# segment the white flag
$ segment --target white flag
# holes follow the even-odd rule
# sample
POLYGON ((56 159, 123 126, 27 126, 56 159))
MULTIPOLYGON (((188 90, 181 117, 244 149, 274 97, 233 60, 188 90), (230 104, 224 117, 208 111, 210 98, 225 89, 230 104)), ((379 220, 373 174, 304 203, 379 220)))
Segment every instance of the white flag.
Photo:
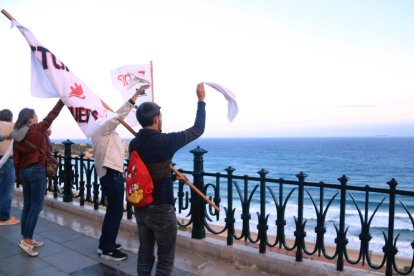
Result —
POLYGON ((209 82, 205 82, 203 83, 213 88, 219 92, 222 93, 225 98, 228 102, 228 112, 227 116, 229 121, 232 122, 238 113, 239 109, 238 110, 238 105, 236 101, 236 95, 232 92, 226 88, 222 86, 215 83, 209 82))
MULTIPOLYGON (((143 65, 127 65, 111 70, 111 76, 112 82, 114 87, 121 92, 124 101, 130 99, 137 89, 143 85, 147 84, 152 85, 151 72, 151 64, 145 64, 143 65)), ((138 106, 144 102, 153 102, 153 96, 151 87, 145 90, 145 94, 139 96, 136 102, 136 106, 138 106)), ((137 126, 138 124, 136 117, 136 108, 134 108, 128 115, 125 119, 128 124, 132 126, 137 126)))
POLYGON ((95 94, 75 75, 74 75, 64 63, 57 59, 55 55, 36 40, 30 30, 13 20, 13 26, 17 27, 27 41, 31 49, 32 63, 32 96, 47 98, 60 98, 68 108, 86 137, 90 137, 102 123, 118 115, 105 109, 99 97, 95 94))

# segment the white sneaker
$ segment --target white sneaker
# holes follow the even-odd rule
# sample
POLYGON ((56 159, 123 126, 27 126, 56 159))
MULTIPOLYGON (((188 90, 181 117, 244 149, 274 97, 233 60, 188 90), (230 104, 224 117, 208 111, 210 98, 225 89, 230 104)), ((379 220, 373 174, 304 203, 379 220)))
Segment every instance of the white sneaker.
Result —
POLYGON ((33 246, 25 243, 22 239, 18 244, 19 247, 23 250, 30 256, 34 257, 38 255, 38 252, 37 252, 33 250, 33 246))
POLYGON ((37 247, 42 247, 44 244, 44 242, 33 240, 32 242, 32 246, 36 248, 37 247))

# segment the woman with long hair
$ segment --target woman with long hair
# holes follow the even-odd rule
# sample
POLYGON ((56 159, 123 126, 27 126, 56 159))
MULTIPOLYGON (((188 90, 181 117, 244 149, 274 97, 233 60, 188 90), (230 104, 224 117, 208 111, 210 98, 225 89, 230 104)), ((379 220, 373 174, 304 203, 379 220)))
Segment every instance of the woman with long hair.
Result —
POLYGON ((48 135, 48 130, 52 123, 59 114, 64 105, 60 99, 54 107, 42 121, 38 123, 38 118, 34 110, 35 109, 25 108, 21 110, 15 123, 14 130, 10 135, 14 140, 13 153, 17 184, 22 184, 23 188, 23 198, 24 202, 21 217, 21 231, 22 239, 18 244, 19 247, 32 257, 37 256, 38 252, 33 248, 43 246, 43 242, 37 241, 33 239, 33 235, 39 214, 43 207, 43 203, 46 190, 46 161, 51 153, 52 147, 48 135))

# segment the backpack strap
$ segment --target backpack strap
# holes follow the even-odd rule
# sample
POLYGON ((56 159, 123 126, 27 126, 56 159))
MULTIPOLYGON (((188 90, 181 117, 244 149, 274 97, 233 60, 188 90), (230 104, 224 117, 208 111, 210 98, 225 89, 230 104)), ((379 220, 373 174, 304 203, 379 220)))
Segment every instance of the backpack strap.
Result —
POLYGON ((42 149, 38 147, 28 140, 25 140, 29 145, 35 149, 39 150, 42 154, 47 155, 42 149))

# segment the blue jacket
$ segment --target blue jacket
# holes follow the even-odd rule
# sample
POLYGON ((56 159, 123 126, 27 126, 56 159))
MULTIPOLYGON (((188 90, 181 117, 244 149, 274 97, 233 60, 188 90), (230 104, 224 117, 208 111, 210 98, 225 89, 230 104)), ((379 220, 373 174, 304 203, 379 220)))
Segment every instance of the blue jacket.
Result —
POLYGON ((146 165, 153 180, 154 186, 154 193, 153 191, 154 200, 153 204, 157 205, 162 204, 174 204, 173 185, 170 166, 174 154, 181 148, 202 135, 204 131, 206 115, 204 102, 198 102, 198 105, 195 122, 193 126, 183 131, 168 133, 162 133, 156 130, 150 129, 142 129, 137 133, 136 137, 132 139, 129 145, 129 153, 137 149, 141 158, 146 165))

